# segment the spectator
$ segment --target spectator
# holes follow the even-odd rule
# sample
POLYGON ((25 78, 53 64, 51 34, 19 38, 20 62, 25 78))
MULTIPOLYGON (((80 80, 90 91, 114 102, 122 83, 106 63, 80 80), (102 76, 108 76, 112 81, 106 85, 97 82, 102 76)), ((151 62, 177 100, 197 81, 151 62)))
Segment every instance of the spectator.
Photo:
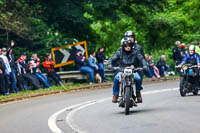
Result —
POLYGON ((52 61, 52 57, 50 53, 47 53, 45 57, 45 61, 43 62, 42 62, 44 69, 45 67, 45 72, 47 73, 48 77, 51 77, 56 83, 57 86, 58 84, 64 87, 63 83, 62 83, 59 75, 57 74, 56 73, 54 69, 54 62, 52 61))
POLYGON ((32 84, 34 88, 32 89, 39 89, 40 87, 40 83, 36 76, 35 75, 28 72, 31 70, 30 63, 29 66, 26 62, 26 58, 27 59, 26 53, 23 53, 19 59, 17 60, 18 72, 19 78, 18 78, 19 80, 21 89, 26 90, 28 90, 29 89, 27 85, 26 81, 28 81, 32 84))
POLYGON ((180 53, 181 51, 181 55, 182 61, 184 59, 187 53, 186 48, 186 44, 184 43, 181 44, 181 48, 180 53))
POLYGON ((157 62, 157 66, 159 70, 159 72, 161 77, 165 77, 168 76, 169 68, 170 67, 166 64, 165 60, 166 61, 165 55, 161 55, 161 57, 159 61, 157 62))
POLYGON ((11 47, 8 49, 7 56, 7 57, 9 61, 11 69, 10 78, 11 82, 10 89, 10 93, 13 93, 15 89, 16 94, 17 93, 18 93, 17 83, 16 74, 17 67, 16 66, 14 59, 13 49, 15 45, 14 41, 12 39, 11 43, 11 47))
POLYGON ((1 57, 0 59, 0 94, 4 95, 6 93, 5 86, 4 76, 5 70, 5 66, 3 61, 1 57))
POLYGON ((149 64, 151 73, 153 73, 153 75, 154 75, 158 78, 160 78, 159 70, 158 69, 155 65, 153 59, 153 57, 151 56, 149 56, 149 62, 148 60, 149 64))
POLYGON ((173 48, 172 57, 175 62, 176 65, 179 65, 181 62, 183 58, 182 59, 181 52, 181 45, 180 41, 176 41, 175 43, 175 47, 173 48))
POLYGON ((89 73, 90 80, 90 84, 93 84, 94 82, 94 70, 86 65, 85 57, 83 56, 81 52, 82 52, 79 48, 76 53, 75 59, 75 63, 77 68, 78 69, 82 72, 89 73))
POLYGON ((31 73, 35 75, 44 85, 44 88, 50 88, 50 86, 47 80, 46 76, 44 76, 41 72, 39 68, 40 63, 40 59, 38 57, 36 53, 32 54, 32 56, 30 62, 29 60, 30 69, 31 73))
POLYGON ((105 48, 102 47, 98 48, 98 50, 96 56, 98 64, 100 74, 102 81, 102 82, 106 82, 105 73, 105 68, 104 61, 106 58, 104 54, 104 49, 105 48))
POLYGON ((2 48, 2 55, 0 55, 0 59, 1 57, 5 66, 4 78, 5 82, 5 91, 6 91, 5 95, 8 95, 9 93, 10 78, 11 69, 8 59, 6 55, 7 55, 7 49, 6 48, 2 48))
POLYGON ((95 73, 95 77, 99 84, 100 82, 101 84, 101 78, 99 74, 100 72, 98 71, 100 71, 98 67, 98 65, 96 65, 96 52, 92 52, 92 53, 88 59, 88 64, 92 69, 93 67, 93 71, 94 70, 96 74, 95 73))
POLYGON ((155 77, 153 71, 151 71, 149 61, 149 57, 146 53, 144 56, 145 56, 145 59, 147 63, 147 67, 148 67, 147 71, 145 71, 145 74, 150 78, 154 79, 155 77))

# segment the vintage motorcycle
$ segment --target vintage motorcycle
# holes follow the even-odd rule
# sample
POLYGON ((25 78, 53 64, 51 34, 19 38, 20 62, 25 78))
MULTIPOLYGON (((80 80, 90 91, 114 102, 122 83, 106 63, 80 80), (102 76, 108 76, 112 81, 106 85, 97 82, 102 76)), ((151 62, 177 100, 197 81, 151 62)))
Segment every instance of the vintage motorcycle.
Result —
POLYGON ((133 73, 138 71, 142 71, 144 69, 140 68, 134 68, 134 66, 129 66, 131 67, 120 68, 120 71, 124 73, 119 77, 120 89, 119 102, 118 100, 119 104, 119 107, 125 108, 125 115, 128 115, 129 113, 130 107, 131 109, 134 105, 134 107, 138 107, 137 106, 136 98, 134 90, 135 86, 134 77, 133 73))
POLYGON ((197 65, 185 64, 181 65, 183 66, 176 66, 176 68, 180 68, 180 84, 179 88, 180 92, 180 95, 184 97, 186 94, 187 93, 194 93, 192 94, 197 95, 200 88, 198 72, 197 72, 198 70, 197 65))

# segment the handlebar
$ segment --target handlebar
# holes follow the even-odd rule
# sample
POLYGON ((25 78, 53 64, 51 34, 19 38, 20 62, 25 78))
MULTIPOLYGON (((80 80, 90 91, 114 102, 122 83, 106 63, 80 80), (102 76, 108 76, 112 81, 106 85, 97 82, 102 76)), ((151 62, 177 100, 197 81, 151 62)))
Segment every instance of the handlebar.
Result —
POLYGON ((181 65, 178 65, 174 67, 176 68, 180 68, 185 65, 189 67, 190 68, 197 68, 199 66, 197 65, 185 64, 181 65))
POLYGON ((122 67, 124 68, 120 67, 113 67, 112 66, 113 70, 117 70, 124 71, 124 69, 132 69, 135 73, 136 71, 140 71, 144 70, 144 68, 138 67, 139 68, 135 68, 131 66, 129 67, 122 67))

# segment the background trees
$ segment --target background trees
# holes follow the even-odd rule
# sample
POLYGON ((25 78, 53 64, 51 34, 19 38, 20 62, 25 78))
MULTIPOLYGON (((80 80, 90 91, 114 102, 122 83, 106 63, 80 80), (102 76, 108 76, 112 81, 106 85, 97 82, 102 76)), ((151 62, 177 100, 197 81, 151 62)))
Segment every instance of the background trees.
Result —
POLYGON ((118 49, 125 30, 133 30, 136 34, 136 40, 143 46, 146 53, 156 55, 156 60, 160 54, 165 53, 169 59, 171 55, 171 50, 176 40, 180 40, 188 44, 196 41, 200 41, 200 0, 120 0, 112 0, 108 1, 104 0, 99 1, 99 0, 50 0, 49 1, 43 0, 21 0, 17 1, 13 0, 0 0, 0 43, 1 47, 9 45, 11 39, 15 40, 18 46, 15 51, 18 56, 22 51, 35 52, 42 56, 47 52, 49 52, 52 47, 60 46, 78 41, 87 40, 89 51, 95 50, 100 46, 106 47, 106 54, 110 56, 118 49))

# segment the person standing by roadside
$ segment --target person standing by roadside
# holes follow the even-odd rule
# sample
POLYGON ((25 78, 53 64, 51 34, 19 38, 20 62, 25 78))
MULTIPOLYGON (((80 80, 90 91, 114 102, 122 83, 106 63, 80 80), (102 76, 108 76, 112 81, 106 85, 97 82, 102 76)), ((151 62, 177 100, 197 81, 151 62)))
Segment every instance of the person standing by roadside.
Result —
POLYGON ((60 86, 64 87, 63 83, 62 83, 59 75, 55 73, 57 72, 54 70, 54 62, 52 60, 52 55, 49 53, 47 53, 45 57, 45 61, 42 62, 44 69, 45 67, 45 72, 47 73, 48 77, 51 77, 56 83, 56 85, 62 85, 60 86))
POLYGON ((180 41, 176 41, 175 43, 175 47, 173 49, 172 53, 172 57, 175 62, 175 65, 179 65, 181 62, 182 60, 181 53, 180 49, 181 51, 181 42, 180 41))
POLYGON ((13 93, 14 91, 14 89, 17 94, 19 90, 18 91, 17 85, 16 72, 17 68, 14 60, 14 56, 13 51, 15 44, 13 40, 11 42, 11 46, 8 50, 7 55, 7 57, 9 61, 11 69, 10 78, 11 82, 10 89, 10 93, 13 93))
MULTIPOLYGON (((172 51, 172 58, 175 62, 175 64, 176 66, 180 64, 183 58, 182 59, 181 52, 181 42, 180 41, 176 41, 175 44, 175 46, 172 51)), ((176 70, 179 74, 180 72, 180 68, 176 68, 176 70)))
POLYGON ((39 68, 40 64, 40 60, 35 52, 34 54, 32 54, 30 62, 29 60, 30 69, 31 73, 32 73, 44 84, 44 88, 50 88, 50 86, 45 75, 42 74, 39 68))
POLYGON ((1 57, 0 60, 0 94, 5 95, 5 83, 4 79, 5 67, 4 63, 1 57))
POLYGON ((4 78, 5 82, 5 91, 6 91, 5 95, 9 95, 10 93, 9 92, 10 78, 11 69, 8 59, 6 55, 7 55, 7 49, 6 48, 2 48, 2 55, 0 55, 0 59, 1 57, 3 61, 5 66, 4 78))
POLYGON ((102 47, 98 48, 98 50, 96 54, 97 61, 98 63, 99 71, 100 77, 101 75, 102 82, 106 82, 105 73, 105 68, 104 61, 106 58, 104 54, 104 49, 105 48, 102 47))

